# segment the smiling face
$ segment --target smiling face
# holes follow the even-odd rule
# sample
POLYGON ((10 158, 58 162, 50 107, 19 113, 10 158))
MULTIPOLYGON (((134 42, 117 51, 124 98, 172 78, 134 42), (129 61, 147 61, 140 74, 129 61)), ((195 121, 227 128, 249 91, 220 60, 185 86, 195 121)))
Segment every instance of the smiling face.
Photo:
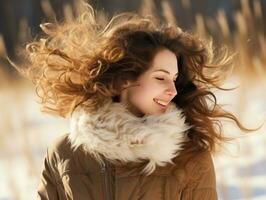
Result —
POLYGON ((152 61, 151 66, 148 70, 141 74, 135 82, 127 82, 124 87, 125 88, 122 92, 120 97, 121 103, 125 104, 129 110, 135 115, 140 117, 144 115, 151 115, 163 113, 166 109, 170 101, 174 98, 177 93, 174 82, 178 74, 178 70, 177 61, 176 55, 168 49, 162 49, 156 53, 152 61))

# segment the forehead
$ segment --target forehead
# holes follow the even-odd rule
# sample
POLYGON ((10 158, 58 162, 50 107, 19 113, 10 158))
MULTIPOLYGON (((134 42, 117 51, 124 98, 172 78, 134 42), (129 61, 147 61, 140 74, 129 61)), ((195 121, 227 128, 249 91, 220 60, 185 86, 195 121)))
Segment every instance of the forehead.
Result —
POLYGON ((155 55, 152 62, 150 70, 153 71, 157 69, 161 69, 169 71, 170 73, 174 75, 175 74, 178 72, 177 59, 175 54, 171 51, 167 49, 163 49, 159 51, 158 51, 155 55))

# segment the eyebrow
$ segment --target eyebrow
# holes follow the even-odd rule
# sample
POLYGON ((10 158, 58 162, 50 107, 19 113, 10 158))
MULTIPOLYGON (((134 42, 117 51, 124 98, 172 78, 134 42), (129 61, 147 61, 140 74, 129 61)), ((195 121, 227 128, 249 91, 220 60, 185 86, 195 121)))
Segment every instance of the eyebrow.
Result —
MULTIPOLYGON (((166 73, 170 75, 170 72, 166 70, 162 69, 156 69, 158 70, 154 70, 154 72, 161 71, 166 73)), ((176 73, 175 76, 179 74, 177 73, 176 73)))

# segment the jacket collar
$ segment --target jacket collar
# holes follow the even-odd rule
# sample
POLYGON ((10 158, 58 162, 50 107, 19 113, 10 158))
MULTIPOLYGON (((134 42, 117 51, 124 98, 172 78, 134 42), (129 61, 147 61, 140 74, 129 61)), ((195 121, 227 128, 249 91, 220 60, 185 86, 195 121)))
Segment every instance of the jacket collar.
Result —
POLYGON ((96 159, 102 163, 101 155, 107 159, 112 161, 133 162, 139 162, 144 160, 148 160, 148 164, 144 168, 143 172, 149 174, 155 170, 156 165, 163 166, 168 163, 172 163, 172 159, 177 156, 182 148, 182 143, 186 141, 186 131, 190 128, 185 123, 185 119, 180 110, 176 107, 174 103, 170 103, 170 104, 165 112, 159 115, 146 115, 140 118, 135 116, 129 112, 123 104, 113 102, 110 100, 95 112, 93 113, 88 112, 85 106, 79 106, 73 113, 70 122, 70 130, 69 139, 73 148, 75 149, 82 146, 85 151, 93 155, 96 159))

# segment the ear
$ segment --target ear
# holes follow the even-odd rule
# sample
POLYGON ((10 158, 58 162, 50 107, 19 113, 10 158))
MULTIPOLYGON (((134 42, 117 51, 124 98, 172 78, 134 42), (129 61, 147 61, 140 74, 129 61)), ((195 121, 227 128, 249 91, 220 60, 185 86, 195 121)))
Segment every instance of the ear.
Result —
POLYGON ((127 80, 122 84, 122 90, 127 88, 131 86, 130 85, 133 83, 131 81, 127 80))

